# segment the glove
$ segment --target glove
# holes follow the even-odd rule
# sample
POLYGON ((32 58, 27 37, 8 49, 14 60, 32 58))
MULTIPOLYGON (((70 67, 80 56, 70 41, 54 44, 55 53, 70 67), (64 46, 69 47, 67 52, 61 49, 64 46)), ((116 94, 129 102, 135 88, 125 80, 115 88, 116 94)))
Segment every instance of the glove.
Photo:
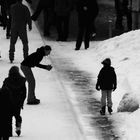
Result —
POLYGON ((52 68, 52 66, 51 65, 47 65, 46 68, 49 72, 52 68))
POLYGON ((113 90, 114 92, 116 89, 116 87, 114 87, 113 90))
POLYGON ((96 84, 96 90, 98 90, 99 92, 100 88, 99 85, 96 84))

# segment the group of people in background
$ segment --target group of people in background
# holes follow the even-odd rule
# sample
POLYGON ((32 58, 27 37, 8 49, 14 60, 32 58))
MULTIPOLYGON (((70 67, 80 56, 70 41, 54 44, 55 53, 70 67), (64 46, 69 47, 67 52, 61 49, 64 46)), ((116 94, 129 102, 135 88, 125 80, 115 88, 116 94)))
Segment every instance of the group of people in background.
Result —
MULTIPOLYGON (((43 35, 46 37, 50 36, 51 34, 50 30, 51 26, 55 25, 57 33, 57 37, 56 41, 67 41, 67 40, 69 36, 69 26, 71 13, 73 9, 76 9, 78 14, 78 29, 76 45, 75 50, 79 50, 80 49, 83 38, 84 38, 85 49, 89 48, 89 41, 92 34, 96 35, 95 25, 94 27, 94 22, 98 14, 98 4, 96 0, 76 0, 78 1, 72 0, 39 0, 34 12, 29 19, 29 13, 27 9, 26 12, 26 18, 28 18, 27 25, 28 23, 31 30, 30 20, 31 18, 34 22, 35 21, 37 20, 41 12, 43 11, 43 18, 44 24, 43 35)), ((19 22, 20 20, 16 21, 15 18, 11 18, 15 16, 15 12, 12 12, 14 8, 13 9, 11 5, 15 3, 18 0, 5 0, 3 4, 3 2, 1 2, 1 6, 3 10, 2 15, 4 29, 6 29, 6 37, 7 39, 11 38, 10 53, 10 61, 13 61, 14 57, 14 46, 16 41, 17 36, 15 34, 13 35, 12 29, 12 25, 16 23, 16 24, 20 24, 19 22)), ((25 55, 26 56, 28 48, 28 40, 25 34, 23 36, 19 35, 23 43, 25 55)), ((26 0, 27 2, 31 4, 33 2, 30 0, 26 0)), ((16 13, 16 16, 21 15, 18 11, 19 14, 16 13)), ((26 19, 22 19, 22 22, 25 23, 24 21, 26 19)), ((18 28, 17 25, 14 27, 18 28)))
MULTIPOLYGON (((43 34, 46 38, 47 37, 51 36, 51 27, 55 25, 57 33, 57 37, 56 41, 67 41, 67 40, 69 36, 69 26, 72 9, 77 11, 78 26, 78 30, 75 47, 75 50, 79 50, 84 39, 84 43, 85 49, 89 48, 89 45, 91 37, 96 35, 95 21, 98 15, 99 11, 98 1, 96 0, 39 0, 34 12, 31 16, 28 9, 26 11, 27 15, 26 18, 28 18, 29 29, 31 30, 31 20, 36 21, 40 15, 43 10, 43 19, 44 23, 43 34)), ((116 13, 115 29, 122 33, 125 29, 123 21, 124 20, 124 16, 126 17, 127 27, 127 31, 130 31, 134 29, 138 29, 139 27, 140 4, 140 0, 114 0, 114 5, 116 13)), ((15 44, 17 36, 12 31, 13 27, 12 25, 16 23, 19 23, 20 20, 16 21, 11 17, 15 17, 14 12, 12 12, 11 7, 12 4, 16 3, 17 0, 0 0, 1 10, 1 16, 0 18, 2 22, 4 30, 5 28, 6 30, 6 37, 7 39, 11 38, 10 53, 11 61, 13 61, 14 44, 15 44)), ((24 29, 24 35, 19 35, 23 43, 25 55, 26 57, 28 50, 28 39, 24 29)), ((30 4, 32 4, 32 0, 25 0, 30 4)), ((26 19, 22 19, 22 21, 24 20, 26 19)), ((17 28, 17 24, 15 27, 17 28)))
POLYGON ((115 1, 116 17, 116 22, 115 26, 118 31, 122 32, 124 31, 123 18, 124 17, 126 17, 127 27, 127 31, 136 30, 134 29, 139 29, 140 17, 140 0, 115 0, 114 3, 115 1))

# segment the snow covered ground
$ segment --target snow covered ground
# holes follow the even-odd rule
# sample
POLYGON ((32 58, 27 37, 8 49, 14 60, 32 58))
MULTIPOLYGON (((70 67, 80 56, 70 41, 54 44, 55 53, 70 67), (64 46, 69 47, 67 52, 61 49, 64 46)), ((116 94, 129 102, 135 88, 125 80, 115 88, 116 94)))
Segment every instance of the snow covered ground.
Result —
MULTIPOLYGON (((72 60, 76 67, 77 67, 82 70, 86 71, 92 74, 93 74, 93 80, 96 81, 95 75, 97 76, 98 73, 102 66, 101 61, 107 57, 111 58, 112 62, 112 65, 115 69, 117 75, 118 83, 117 89, 113 94, 113 109, 115 113, 111 116, 115 119, 116 125, 121 134, 120 134, 123 140, 130 140, 134 139, 138 140, 140 135, 139 131, 140 131, 139 119, 140 117, 140 109, 135 110, 137 111, 132 112, 128 112, 116 113, 119 108, 120 110, 120 108, 124 110, 133 106, 138 106, 140 101, 140 70, 139 72, 140 66, 140 30, 135 30, 137 31, 132 31, 128 33, 125 33, 121 35, 104 41, 96 42, 91 42, 91 46, 88 50, 84 50, 82 45, 82 49, 78 51, 74 51, 75 46, 75 42, 68 42, 64 43, 60 42, 58 47, 55 43, 48 42, 53 46, 55 53, 53 54, 57 53, 65 58, 68 58, 72 60), (129 96, 122 101, 122 98, 127 92, 129 96), (121 100, 121 104, 120 103, 121 100)), ((100 94, 97 90, 97 97, 100 98, 100 94)))
MULTIPOLYGON (((64 57, 72 60, 76 67, 80 69, 88 72, 93 75, 93 80, 96 81, 96 77, 98 73, 102 66, 101 62, 105 57, 110 57, 112 61, 112 66, 115 68, 118 79, 118 85, 116 90, 113 94, 113 107, 114 113, 112 116, 120 133, 122 140, 133 140, 131 139, 139 140, 140 134, 139 132, 140 130, 139 120, 140 116, 140 108, 133 112, 126 112, 116 113, 123 96, 127 93, 131 94, 126 102, 127 105, 133 105, 134 102, 130 102, 132 97, 136 103, 140 103, 140 30, 135 30, 107 40, 98 42, 91 42, 90 48, 88 50, 84 50, 83 47, 78 51, 74 51, 75 46, 75 42, 59 42, 59 43, 47 40, 46 39, 46 44, 51 45, 53 49, 50 58, 56 53, 64 57)), ((12 140, 16 139, 31 140, 43 140, 47 139, 52 140, 80 140, 84 139, 77 125, 68 103, 63 92, 63 89, 57 78, 55 74, 55 69, 49 72, 40 69, 34 68, 33 72, 34 71, 37 82, 36 95, 41 100, 41 104, 36 106, 30 106, 25 104, 24 109, 22 113, 23 119, 22 134, 20 138, 13 136, 15 137, 9 138, 12 140)), ((22 52, 22 45, 20 40, 17 41, 16 48, 15 59, 14 64, 10 64, 8 57, 9 44, 9 40, 5 39, 5 32, 0 27, 0 48, 2 57, 0 61, 0 68, 1 66, 0 75, 0 84, 2 85, 3 80, 7 75, 9 70, 12 65, 16 65, 18 66, 23 59, 22 52)), ((35 26, 33 26, 33 30, 28 33, 29 38, 30 54, 42 45, 44 45, 35 26)), ((42 63, 51 63, 49 59, 45 58, 42 63)), ((100 98, 100 92, 98 91, 96 92, 97 98, 100 98)))

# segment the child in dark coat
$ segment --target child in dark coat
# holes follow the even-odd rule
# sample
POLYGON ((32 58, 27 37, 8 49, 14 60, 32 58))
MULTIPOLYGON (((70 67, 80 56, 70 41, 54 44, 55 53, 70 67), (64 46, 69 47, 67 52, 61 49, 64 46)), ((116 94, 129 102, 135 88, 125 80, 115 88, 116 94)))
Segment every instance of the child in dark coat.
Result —
POLYGON ((19 72, 19 68, 16 66, 12 66, 10 70, 9 71, 9 76, 5 79, 3 83, 3 87, 5 87, 9 89, 13 103, 14 107, 14 112, 13 116, 15 117, 16 123, 16 132, 18 136, 19 136, 21 132, 21 128, 22 118, 20 114, 21 110, 22 108, 23 110, 24 99, 25 101, 26 95, 26 84, 25 86, 26 79, 22 76, 21 76, 19 72))
POLYGON ((12 136, 12 121, 13 109, 13 105, 10 97, 10 93, 8 89, 3 87, 3 88, 0 89, 0 113, 1 111, 0 118, 0 140, 9 140, 9 137, 12 136))
POLYGON ((98 77, 96 87, 97 90, 101 90, 102 97, 101 98, 101 112, 100 110, 101 115, 105 115, 106 101, 107 100, 108 111, 111 115, 112 109, 112 99, 111 94, 112 96, 112 90, 114 91, 116 89, 117 83, 117 79, 115 71, 113 67, 111 67, 111 62, 110 58, 106 58, 102 63, 103 64, 103 68, 100 71, 98 75, 98 77))

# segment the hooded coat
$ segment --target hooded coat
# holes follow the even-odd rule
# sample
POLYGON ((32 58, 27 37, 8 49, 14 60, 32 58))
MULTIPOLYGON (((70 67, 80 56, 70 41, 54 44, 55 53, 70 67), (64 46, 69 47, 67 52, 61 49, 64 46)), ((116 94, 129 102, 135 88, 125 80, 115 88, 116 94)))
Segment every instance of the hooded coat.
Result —
POLYGON ((0 136, 3 136, 1 137, 5 136, 9 137, 12 136, 12 121, 13 109, 13 105, 12 101, 10 97, 10 93, 8 89, 6 88, 1 88, 0 91, 0 114, 1 112, 0 117, 0 136))
POLYGON ((15 111, 18 109, 23 107, 24 101, 26 97, 26 84, 25 86, 26 79, 20 75, 13 75, 8 77, 4 80, 3 85, 3 87, 5 87, 9 89, 11 96, 12 100, 14 104, 15 111))
POLYGON ((96 85, 98 88, 99 86, 101 90, 109 90, 116 89, 117 83, 116 73, 115 72, 113 67, 109 66, 104 66, 100 71, 98 75, 97 84, 96 85))

